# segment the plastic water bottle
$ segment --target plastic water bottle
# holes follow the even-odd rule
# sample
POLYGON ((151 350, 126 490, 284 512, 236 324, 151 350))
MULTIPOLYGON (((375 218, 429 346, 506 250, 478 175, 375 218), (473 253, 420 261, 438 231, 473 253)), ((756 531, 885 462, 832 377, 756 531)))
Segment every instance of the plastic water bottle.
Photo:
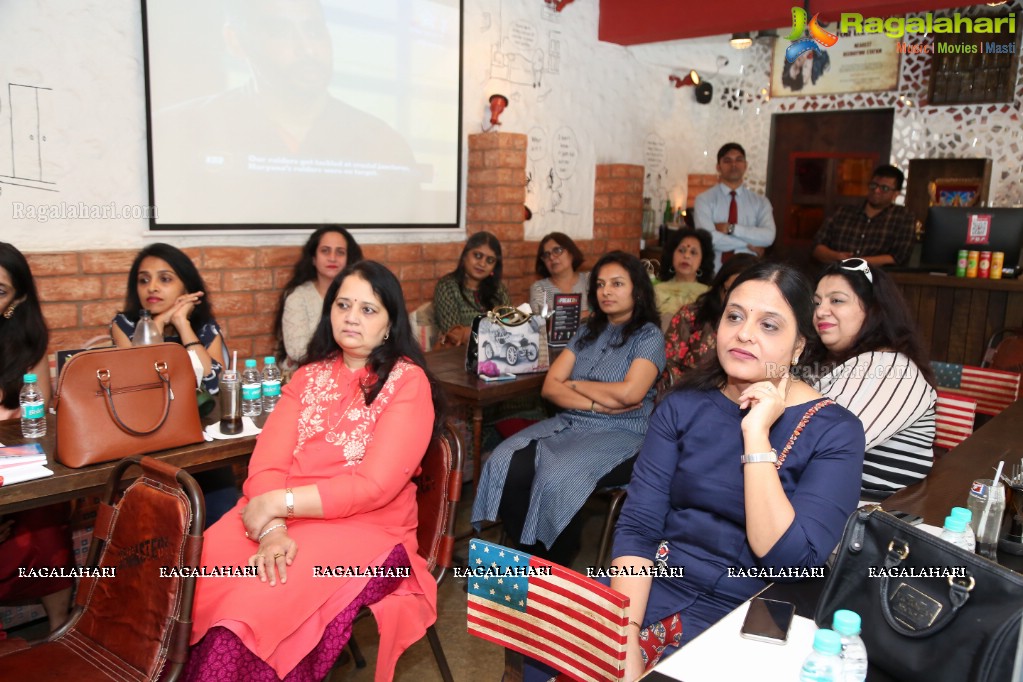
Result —
POLYGON ((841 656, 845 682, 865 682, 868 668, 867 654, 865 645, 860 636, 861 628, 861 617, 855 612, 850 610, 842 609, 834 613, 832 628, 841 637, 842 651, 841 656))
POLYGON ((264 359, 264 366, 262 374, 262 408, 264 412, 269 413, 273 411, 280 397, 281 391, 281 373, 273 356, 266 356, 264 359))
POLYGON ((142 346, 162 343, 163 339, 157 328, 156 324, 148 310, 144 309, 140 311, 140 314, 132 339, 132 346, 142 346))
POLYGON ((45 405, 43 397, 37 384, 37 376, 33 373, 23 375, 23 385, 20 391, 21 427, 23 438, 38 438, 46 435, 47 428, 45 416, 45 405))
POLYGON ((969 509, 962 507, 953 507, 950 512, 949 516, 962 519, 966 525, 964 530, 966 541, 966 547, 970 552, 974 552, 976 547, 976 536, 972 526, 972 513, 969 509))
POLYGON ((799 678, 800 682, 843 682, 843 665, 840 656, 842 649, 842 643, 840 635, 830 629, 819 629, 815 635, 813 645, 813 650, 803 663, 799 678))
POLYGON ((261 376, 257 368, 256 359, 246 359, 242 376, 242 415, 249 417, 259 416, 262 412, 262 405, 261 376))
POLYGON ((969 546, 968 538, 965 532, 966 523, 962 517, 947 516, 945 520, 943 530, 940 537, 945 540, 959 547, 972 552, 974 549, 969 546))

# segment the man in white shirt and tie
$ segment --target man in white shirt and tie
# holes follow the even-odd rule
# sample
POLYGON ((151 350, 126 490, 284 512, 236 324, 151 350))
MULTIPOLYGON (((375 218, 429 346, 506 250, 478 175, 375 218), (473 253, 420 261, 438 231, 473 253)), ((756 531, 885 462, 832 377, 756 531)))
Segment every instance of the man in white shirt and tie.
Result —
POLYGON ((776 232, 772 206, 765 196, 755 193, 742 183, 747 167, 745 151, 739 143, 729 142, 721 147, 717 155, 717 167, 720 183, 695 198, 695 227, 707 230, 712 236, 715 252, 715 270, 720 268, 723 254, 748 253, 763 256, 766 249, 774 243, 776 232))

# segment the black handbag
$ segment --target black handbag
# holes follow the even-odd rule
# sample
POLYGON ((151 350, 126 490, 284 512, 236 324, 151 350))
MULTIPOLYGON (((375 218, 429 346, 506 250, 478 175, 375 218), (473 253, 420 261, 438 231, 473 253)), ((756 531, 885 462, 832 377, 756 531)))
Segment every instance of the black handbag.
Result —
POLYGON ((870 663, 903 682, 1006 682, 1011 678, 1023 610, 1023 576, 899 520, 874 505, 855 511, 847 522, 839 550, 817 606, 815 621, 818 626, 830 628, 835 610, 848 608, 862 616, 862 636, 870 663))

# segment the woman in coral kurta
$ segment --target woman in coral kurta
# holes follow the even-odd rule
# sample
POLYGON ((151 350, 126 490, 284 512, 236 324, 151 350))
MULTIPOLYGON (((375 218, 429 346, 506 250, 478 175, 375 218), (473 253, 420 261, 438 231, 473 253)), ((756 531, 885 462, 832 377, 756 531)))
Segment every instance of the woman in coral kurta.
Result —
POLYGON ((309 348, 308 363, 296 372, 257 442, 240 504, 205 534, 203 566, 252 566, 257 577, 200 578, 196 598, 188 679, 322 679, 349 637, 353 617, 364 604, 373 610, 382 635, 375 679, 390 680, 398 656, 436 620, 436 583, 416 549, 417 514, 415 476, 434 430, 439 399, 409 327, 399 283, 383 265, 365 260, 344 270, 326 293, 324 315, 309 348), (370 577, 338 576, 338 568, 392 569, 370 577))

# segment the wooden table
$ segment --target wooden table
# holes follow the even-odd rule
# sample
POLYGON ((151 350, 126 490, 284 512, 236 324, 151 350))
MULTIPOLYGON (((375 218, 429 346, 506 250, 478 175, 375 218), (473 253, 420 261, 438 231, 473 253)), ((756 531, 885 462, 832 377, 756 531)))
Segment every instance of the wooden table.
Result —
MULTIPOLYGON (((55 416, 48 415, 47 435, 40 439, 26 439, 21 436, 20 419, 0 421, 0 443, 10 445, 28 442, 40 442, 47 454, 47 467, 54 471, 53 476, 0 487, 0 514, 12 512, 101 493, 116 462, 111 462, 75 469, 65 467, 54 460, 56 424, 55 416)), ((252 453, 256 442, 255 435, 242 438, 204 442, 150 454, 151 456, 192 472, 215 468, 246 458, 252 453)))
POLYGON ((926 523, 940 527, 952 506, 965 506, 972 482, 979 478, 992 478, 999 461, 1005 459, 1007 470, 1023 456, 1023 400, 1017 400, 1000 414, 992 419, 959 445, 937 460, 926 478, 922 481, 899 491, 881 503, 882 509, 898 510, 922 516, 926 523))
POLYGON ((474 374, 465 370, 465 346, 436 350, 426 354, 427 366, 437 378, 452 403, 463 404, 472 411, 473 436, 473 490, 477 489, 481 471, 483 408, 517 397, 540 392, 547 373, 539 373, 520 375, 514 380, 495 382, 484 382, 474 374))

